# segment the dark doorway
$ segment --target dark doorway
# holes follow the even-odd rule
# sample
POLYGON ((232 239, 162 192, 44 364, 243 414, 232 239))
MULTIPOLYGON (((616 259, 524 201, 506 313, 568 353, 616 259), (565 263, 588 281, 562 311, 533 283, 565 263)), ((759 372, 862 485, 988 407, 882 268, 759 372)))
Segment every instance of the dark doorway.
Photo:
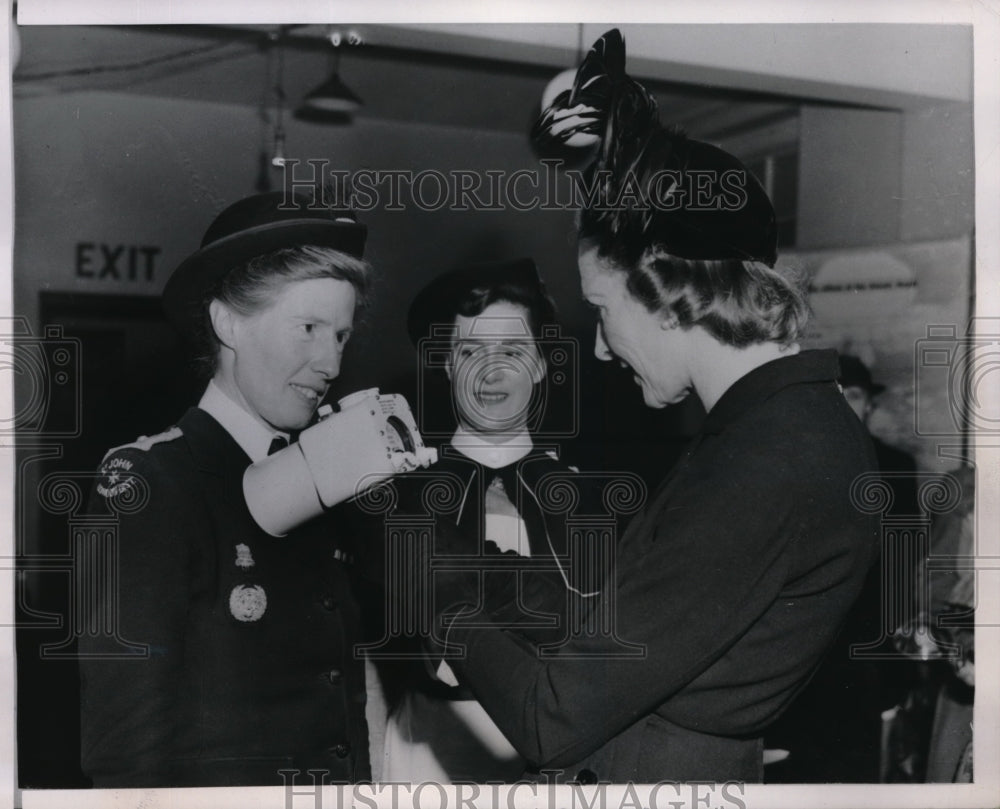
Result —
POLYGON ((69 517, 42 507, 37 486, 48 474, 95 471, 106 450, 167 429, 201 393, 188 365, 181 343, 164 318, 158 297, 42 293, 39 300, 39 326, 33 334, 46 334, 46 327, 59 326, 63 337, 79 343, 73 370, 80 385, 52 385, 45 404, 44 423, 36 435, 18 435, 18 496, 19 562, 17 612, 18 742, 19 784, 26 788, 76 788, 89 786, 79 767, 79 680, 69 623, 69 517), (46 438, 46 425, 79 424, 79 436, 55 440, 46 438), (68 642, 58 656, 43 656, 41 648, 68 642))

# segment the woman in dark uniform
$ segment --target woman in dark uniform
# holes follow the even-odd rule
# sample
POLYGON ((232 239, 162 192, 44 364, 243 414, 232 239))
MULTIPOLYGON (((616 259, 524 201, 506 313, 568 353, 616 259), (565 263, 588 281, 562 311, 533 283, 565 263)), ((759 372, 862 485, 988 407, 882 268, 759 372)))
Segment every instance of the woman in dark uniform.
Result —
MULTIPOLYGON (((424 359, 438 352, 446 358, 439 368, 449 381, 451 407, 458 427, 439 451, 440 461, 428 472, 396 479, 401 501, 411 503, 418 488, 447 480, 458 494, 443 518, 466 536, 462 551, 467 556, 507 554, 510 560, 545 560, 555 578, 562 574, 560 589, 585 594, 587 586, 568 562, 566 516, 544 509, 546 481, 586 489, 589 481, 559 459, 556 447, 536 441, 532 433, 539 427, 551 392, 546 385, 549 372, 543 335, 556 331, 555 310, 531 258, 470 265, 440 275, 420 291, 410 306, 408 325, 411 340, 424 359)), ((392 700, 386 731, 381 779, 390 782, 510 782, 518 780, 526 764, 467 688, 459 686, 445 660, 415 660, 406 665, 383 662, 379 669, 392 700)))
MULTIPOLYGON (((618 546, 614 575, 588 610, 614 608, 621 637, 643 649, 641 655, 624 655, 605 638, 572 637, 556 652, 540 656, 532 629, 464 624, 460 611, 481 599, 458 575, 439 574, 433 581, 436 617, 446 623, 448 641, 465 649, 450 665, 533 769, 562 770, 567 780, 624 782, 762 780, 762 732, 801 689, 829 646, 862 584, 879 536, 875 517, 857 508, 856 479, 876 467, 870 441, 837 388, 838 364, 834 352, 800 351, 798 340, 807 314, 803 294, 793 281, 776 270, 776 219, 765 192, 739 161, 721 150, 660 126, 653 98, 624 72, 624 44, 616 30, 599 39, 583 64, 574 84, 541 119, 539 134, 559 140, 583 132, 602 139, 588 178, 595 192, 580 216, 578 262, 583 294, 598 316, 595 354, 630 369, 648 407, 660 408, 696 393, 707 411, 700 433, 630 525, 618 546)), ((439 524, 444 552, 462 540, 439 524)), ((532 606, 552 610, 558 606, 542 599, 532 606)))
POLYGON ((110 656, 106 640, 89 636, 82 641, 82 767, 98 787, 257 785, 286 783, 282 770, 322 770, 328 782, 350 782, 369 778, 364 676, 352 654, 359 621, 335 527, 323 516, 280 539, 269 537, 251 520, 240 488, 245 469, 307 426, 337 375, 358 307, 364 304, 369 286, 369 266, 361 259, 366 230, 350 213, 311 208, 307 199, 275 193, 250 197, 227 208, 212 223, 199 249, 175 270, 163 294, 170 320, 195 343, 212 376, 201 400, 168 431, 107 453, 92 498, 92 514, 117 516, 118 596, 109 593, 94 610, 117 611, 120 640, 137 645, 134 659, 110 656))

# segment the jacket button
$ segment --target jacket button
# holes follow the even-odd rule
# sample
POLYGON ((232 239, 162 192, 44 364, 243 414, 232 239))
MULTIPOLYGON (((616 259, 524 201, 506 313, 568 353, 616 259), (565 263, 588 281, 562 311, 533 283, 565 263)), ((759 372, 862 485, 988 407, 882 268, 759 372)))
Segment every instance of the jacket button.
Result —
POLYGON ((325 610, 330 611, 335 610, 337 606, 337 602, 332 595, 324 595, 321 600, 321 605, 325 610))
POLYGON ((331 685, 339 685, 343 679, 343 675, 341 671, 337 669, 331 669, 327 674, 327 678, 331 685))
POLYGON ((577 774, 576 780, 579 784, 586 785, 598 784, 598 776, 593 770, 585 768, 577 774))
POLYGON ((351 751, 351 746, 347 743, 341 743, 332 747, 330 751, 335 756, 342 759, 347 757, 351 751))

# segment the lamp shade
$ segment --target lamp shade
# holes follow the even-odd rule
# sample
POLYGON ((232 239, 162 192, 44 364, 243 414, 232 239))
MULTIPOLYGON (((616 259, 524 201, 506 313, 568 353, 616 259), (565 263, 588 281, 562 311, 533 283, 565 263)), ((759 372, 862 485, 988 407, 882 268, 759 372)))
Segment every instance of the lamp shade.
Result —
POLYGON ((334 71, 327 80, 307 94, 303 101, 303 108, 320 112, 339 113, 351 113, 358 109, 363 103, 361 99, 342 82, 337 71, 334 71))

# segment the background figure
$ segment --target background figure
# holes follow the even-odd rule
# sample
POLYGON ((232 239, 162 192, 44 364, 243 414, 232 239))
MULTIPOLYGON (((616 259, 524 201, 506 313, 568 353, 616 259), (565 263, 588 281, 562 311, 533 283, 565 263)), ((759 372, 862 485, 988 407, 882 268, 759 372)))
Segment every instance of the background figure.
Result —
MULTIPOLYGON (((767 777, 770 782, 878 782, 880 773, 882 712, 904 702, 919 675, 918 665, 909 659, 871 660, 852 658, 851 646, 871 643, 883 635, 883 572, 880 559, 870 569, 861 593, 833 647, 807 687, 766 736, 769 747, 789 750, 789 758, 768 768, 767 777)), ((889 517, 919 517, 916 481, 917 468, 913 457, 870 434, 883 480, 892 492, 892 504, 886 512, 889 517)), ((884 386, 874 382, 867 366, 857 356, 841 355, 839 380, 845 399, 866 428, 884 386)), ((894 583, 914 582, 914 571, 897 570, 890 578, 894 583)), ((915 565, 914 554, 895 554, 895 564, 915 565)), ((913 600, 916 593, 906 593, 903 597, 913 600)), ((884 652, 891 655, 894 651, 888 644, 884 652)))
MULTIPOLYGON (((462 534, 461 554, 495 559, 502 553, 514 558, 543 557, 556 562, 567 555, 565 516, 545 512, 536 487, 546 475, 574 475, 550 447, 537 446, 530 431, 540 422, 546 401, 547 364, 542 330, 555 325, 555 310, 530 258, 468 267, 439 276, 418 294, 411 305, 408 325, 411 338, 420 355, 423 375, 444 372, 450 383, 450 401, 458 426, 449 442, 440 448, 440 462, 429 472, 395 480, 401 503, 411 503, 425 485, 434 480, 451 480, 461 489, 460 504, 444 518, 462 534), (447 358, 435 370, 427 361, 438 354, 447 358)), ((380 780, 396 782, 515 781, 527 766, 467 687, 458 684, 447 663, 432 658, 403 661, 384 660, 379 658, 378 671, 389 705, 380 780)), ((382 594, 384 559, 378 554, 369 557, 370 574, 382 594)), ((420 650, 419 638, 401 639, 380 653, 420 650)), ((516 609, 520 593, 515 574, 509 607, 516 609)), ((368 541, 370 551, 380 546, 376 535, 368 541)), ((375 624, 375 641, 385 624, 375 624)), ((369 617, 382 614, 372 606, 369 617)))
POLYGON ((92 514, 117 518, 117 592, 106 586, 88 625, 115 615, 122 639, 137 645, 131 658, 121 656, 120 639, 89 634, 82 638, 82 767, 98 787, 283 785, 282 769, 321 770, 326 781, 349 782, 370 777, 363 669, 351 654, 360 624, 344 554, 336 548, 336 527, 326 514, 279 539, 266 534, 252 519, 241 491, 244 471, 308 426, 338 373, 357 308, 366 301, 370 270, 361 257, 366 231, 349 212, 310 207, 311 200, 278 192, 244 199, 223 211, 210 226, 200 248, 174 271, 163 295, 168 317, 193 344, 210 380, 197 406, 189 409, 169 431, 108 452, 90 503, 92 514))
POLYGON ((929 627, 931 634, 942 642, 956 645, 956 656, 951 661, 935 663, 935 679, 939 684, 927 758, 926 782, 971 782, 973 773, 972 750, 975 677, 974 611, 976 606, 975 570, 970 566, 976 555, 975 536, 975 469, 965 466, 954 472, 964 495, 956 509, 937 518, 932 525, 931 557, 954 557, 958 563, 950 570, 928 570, 931 598, 929 627))
POLYGON ((884 736, 883 768, 887 782, 971 782, 975 656, 974 645, 975 601, 975 516, 974 507, 975 469, 965 465, 948 475, 948 489, 956 485, 961 496, 953 510, 936 516, 931 525, 930 551, 918 570, 918 586, 930 596, 930 604, 909 623, 898 628, 895 639, 900 651, 912 658, 918 676, 896 709, 887 712, 884 736))
MULTIPOLYGON (((920 511, 917 501, 916 488, 916 462, 912 455, 888 444, 869 432, 874 445, 880 471, 886 474, 884 479, 893 491, 893 503, 889 510, 889 515, 918 515, 920 511)), ((840 374, 839 381, 846 399, 863 424, 868 428, 871 414, 877 406, 877 396, 885 390, 884 385, 873 382, 870 370, 858 357, 843 354, 840 358, 840 374)))

